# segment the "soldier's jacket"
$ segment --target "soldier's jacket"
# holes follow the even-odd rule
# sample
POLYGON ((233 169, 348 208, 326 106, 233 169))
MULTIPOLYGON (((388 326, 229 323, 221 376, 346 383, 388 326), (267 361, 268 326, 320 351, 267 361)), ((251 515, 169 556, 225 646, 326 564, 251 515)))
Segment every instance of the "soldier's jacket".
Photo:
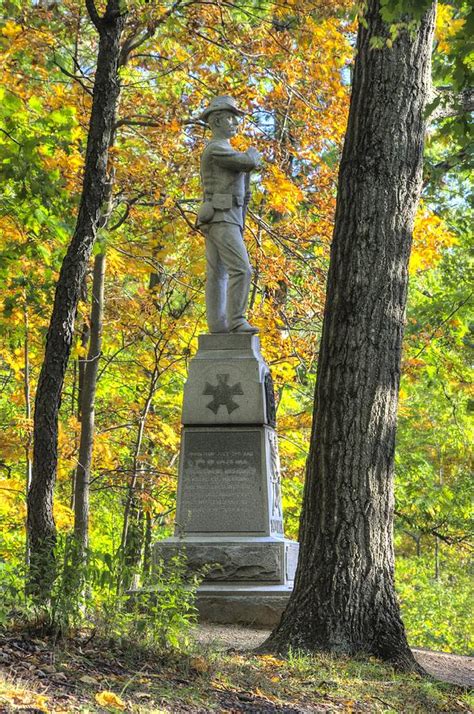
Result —
POLYGON ((243 205, 248 202, 245 186, 245 174, 251 171, 257 167, 257 160, 246 152, 239 152, 233 149, 226 139, 215 139, 208 143, 201 156, 201 179, 203 190, 203 203, 199 211, 197 221, 198 226, 211 223, 225 222, 239 225, 243 230, 243 205))

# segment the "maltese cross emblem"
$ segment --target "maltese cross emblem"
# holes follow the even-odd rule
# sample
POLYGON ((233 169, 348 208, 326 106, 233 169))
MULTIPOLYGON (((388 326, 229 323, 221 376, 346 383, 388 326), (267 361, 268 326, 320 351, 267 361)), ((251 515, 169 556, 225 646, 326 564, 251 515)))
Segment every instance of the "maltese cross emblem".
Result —
POLYGON ((217 374, 217 386, 213 386, 207 381, 202 395, 212 395, 213 399, 205 406, 217 415, 220 405, 227 407, 228 415, 240 406, 240 405, 234 401, 233 396, 238 395, 243 395, 243 392, 240 381, 231 387, 229 384, 229 374, 217 374))

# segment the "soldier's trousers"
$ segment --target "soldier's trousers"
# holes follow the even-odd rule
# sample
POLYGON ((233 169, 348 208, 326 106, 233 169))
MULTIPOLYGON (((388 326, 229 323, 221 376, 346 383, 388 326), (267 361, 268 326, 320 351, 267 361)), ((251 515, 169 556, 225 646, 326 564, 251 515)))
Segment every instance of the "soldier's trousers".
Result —
POLYGON ((208 325, 210 332, 226 332, 234 329, 246 322, 245 316, 250 288, 252 270, 240 226, 224 222, 219 222, 201 226, 206 237, 207 278, 206 285, 206 308, 208 325))

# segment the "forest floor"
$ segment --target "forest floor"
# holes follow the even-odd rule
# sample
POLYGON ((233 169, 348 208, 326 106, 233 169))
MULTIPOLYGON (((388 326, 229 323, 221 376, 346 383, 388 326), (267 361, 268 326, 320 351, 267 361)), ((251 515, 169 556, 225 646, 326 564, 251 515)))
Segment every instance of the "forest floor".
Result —
MULTIPOLYGON (((463 656, 433 651, 422 648, 412 648, 416 658, 428 674, 437 679, 469 688, 474 687, 474 657, 463 656)), ((231 648, 249 650, 257 648, 270 634, 269 630, 247 628, 243 627, 203 624, 197 629, 197 641, 222 650, 231 648)))
POLYGON ((284 659, 271 655, 258 655, 250 651, 265 639, 269 632, 249 628, 201 625, 194 631, 190 654, 156 656, 136 646, 101 640, 81 638, 60 642, 36 638, 21 631, 0 635, 0 713, 21 712, 25 714, 76 712, 128 712, 139 714, 228 712, 281 713, 345 712, 422 714, 474 712, 474 703, 466 688, 474 683, 474 658, 415 650, 416 657, 433 678, 399 674, 372 658, 338 658, 318 655, 310 657, 293 655, 284 659))

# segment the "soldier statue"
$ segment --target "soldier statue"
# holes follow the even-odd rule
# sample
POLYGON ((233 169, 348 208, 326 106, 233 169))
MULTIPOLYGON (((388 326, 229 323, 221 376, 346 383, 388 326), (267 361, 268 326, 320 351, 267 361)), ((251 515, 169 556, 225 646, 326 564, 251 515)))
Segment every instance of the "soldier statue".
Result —
POLYGON ((220 96, 213 99, 199 118, 211 127, 212 137, 202 153, 200 170, 203 190, 203 202, 198 213, 196 224, 205 236, 206 242, 207 275, 206 288, 206 309, 208 326, 210 333, 257 333, 259 329, 249 324, 245 316, 250 288, 252 270, 243 238, 245 216, 250 196, 248 175, 259 166, 261 159, 259 152, 252 147, 241 153, 233 149, 228 140, 236 134, 240 116, 244 114, 231 96, 220 96))

